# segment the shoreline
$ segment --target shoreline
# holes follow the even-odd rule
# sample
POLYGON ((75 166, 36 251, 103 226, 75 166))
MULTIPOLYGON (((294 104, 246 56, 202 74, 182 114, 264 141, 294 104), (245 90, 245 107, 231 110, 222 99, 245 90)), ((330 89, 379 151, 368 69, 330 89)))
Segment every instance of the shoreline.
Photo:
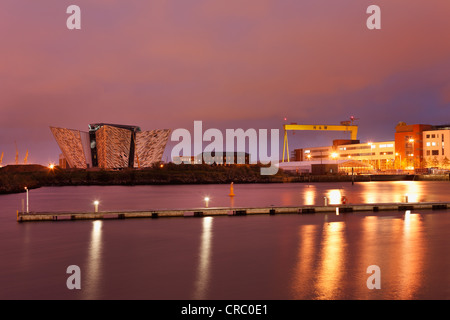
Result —
POLYGON ((25 192, 24 188, 33 189, 54 186, 125 186, 148 185, 188 185, 211 184, 244 184, 267 183, 305 183, 338 182, 402 181, 449 181, 449 175, 389 175, 385 174, 363 175, 344 175, 340 174, 330 175, 320 175, 302 174, 281 170, 273 176, 260 176, 260 165, 211 166, 207 165, 181 165, 169 164, 162 167, 156 167, 143 169, 103 170, 63 169, 58 168, 50 169, 46 167, 36 165, 24 166, 8 166, 0 169, 0 194, 12 194, 25 192))

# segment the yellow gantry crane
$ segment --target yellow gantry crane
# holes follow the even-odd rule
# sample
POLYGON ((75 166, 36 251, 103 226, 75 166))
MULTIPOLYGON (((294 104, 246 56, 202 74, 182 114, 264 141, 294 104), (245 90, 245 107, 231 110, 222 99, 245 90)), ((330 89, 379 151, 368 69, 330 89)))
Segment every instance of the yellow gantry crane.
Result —
POLYGON ((285 151, 287 154, 287 162, 289 162, 289 152, 287 132, 289 130, 297 130, 320 131, 345 131, 351 133, 351 140, 357 140, 357 135, 358 125, 353 125, 353 121, 357 119, 353 117, 350 118, 351 121, 342 121, 340 125, 309 125, 287 124, 284 125, 284 138, 283 155, 282 162, 285 162, 285 151))

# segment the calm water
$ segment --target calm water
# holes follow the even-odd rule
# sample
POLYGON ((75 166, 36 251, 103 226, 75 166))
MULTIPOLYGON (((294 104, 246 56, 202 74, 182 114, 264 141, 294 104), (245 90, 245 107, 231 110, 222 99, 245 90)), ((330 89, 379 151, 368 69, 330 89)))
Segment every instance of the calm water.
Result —
MULTIPOLYGON (((300 299, 450 299, 450 211, 396 212, 259 216, 72 221, 16 223, 16 210, 21 208, 25 194, 0 195, 0 299, 300 299), (68 265, 78 265, 81 270, 81 290, 69 290, 66 286, 68 265), (378 265, 381 271, 381 289, 368 290, 366 282, 369 275, 366 271, 369 265, 378 265)), ((343 183, 234 185, 236 197, 230 202, 228 185, 104 187, 75 187, 43 188, 30 191, 30 211, 93 210, 93 200, 100 200, 99 210, 182 208, 203 207, 205 195, 210 197, 209 207, 219 206, 322 205, 324 196, 335 202, 344 194, 351 203, 401 202, 407 193, 410 201, 450 201, 450 182, 369 182, 355 184, 343 183)))

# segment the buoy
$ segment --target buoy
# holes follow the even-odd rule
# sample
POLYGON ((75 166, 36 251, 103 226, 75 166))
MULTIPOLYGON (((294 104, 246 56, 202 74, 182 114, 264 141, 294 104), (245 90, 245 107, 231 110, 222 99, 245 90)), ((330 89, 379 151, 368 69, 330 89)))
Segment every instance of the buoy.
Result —
POLYGON ((346 204, 347 200, 348 199, 344 196, 342 196, 341 200, 342 204, 346 204))
POLYGON ((233 182, 231 182, 230 187, 230 192, 229 196, 232 197, 236 196, 235 195, 234 193, 233 182))

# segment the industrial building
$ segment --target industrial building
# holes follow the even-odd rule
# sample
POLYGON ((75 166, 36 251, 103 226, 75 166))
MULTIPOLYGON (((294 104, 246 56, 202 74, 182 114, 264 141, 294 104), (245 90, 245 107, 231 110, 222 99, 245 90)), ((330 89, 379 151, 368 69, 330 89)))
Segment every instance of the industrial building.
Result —
POLYGON ((50 127, 52 133, 61 150, 60 163, 62 167, 85 169, 92 168, 114 169, 127 168, 139 168, 150 167, 154 164, 160 162, 171 131, 168 129, 160 129, 147 131, 143 131, 137 126, 122 125, 101 123, 89 124, 89 131, 86 132, 64 128, 50 127))
MULTIPOLYGON (((311 172, 312 165, 323 164, 321 165, 337 164, 340 172, 355 171, 361 173, 370 173, 382 171, 408 170, 425 171, 429 168, 435 168, 450 169, 450 125, 435 126, 424 124, 418 124, 408 125, 401 121, 395 128, 394 140, 377 142, 369 142, 361 143, 354 134, 350 140, 334 140, 332 146, 302 148, 293 150, 288 161, 281 164, 282 168, 299 172, 311 172)), ((301 126, 285 126, 285 145, 287 147, 286 128, 290 129, 301 126)), ((341 126, 334 126, 334 130, 351 130, 341 126)), ((311 130, 308 125, 300 130, 311 130)), ((322 128, 327 127, 323 126, 316 126, 322 128)))
POLYGON ((185 163, 186 164, 198 164, 221 165, 248 164, 250 164, 250 154, 245 152, 217 152, 213 151, 209 153, 204 152, 196 156, 175 156, 172 161, 177 164, 185 163))

